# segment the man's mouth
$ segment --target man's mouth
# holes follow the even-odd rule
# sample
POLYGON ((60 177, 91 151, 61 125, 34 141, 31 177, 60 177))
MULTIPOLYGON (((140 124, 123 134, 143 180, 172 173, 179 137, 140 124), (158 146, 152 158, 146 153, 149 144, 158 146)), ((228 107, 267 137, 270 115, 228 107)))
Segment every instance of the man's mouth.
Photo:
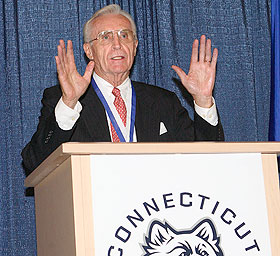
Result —
POLYGON ((124 56, 116 56, 114 57, 110 58, 113 60, 120 60, 124 59, 124 56))

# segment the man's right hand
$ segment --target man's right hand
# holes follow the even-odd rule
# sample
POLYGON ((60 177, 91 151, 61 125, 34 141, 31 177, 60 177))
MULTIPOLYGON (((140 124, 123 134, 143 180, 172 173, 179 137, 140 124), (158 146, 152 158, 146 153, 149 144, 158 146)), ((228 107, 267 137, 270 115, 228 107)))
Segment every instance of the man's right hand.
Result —
POLYGON ((67 50, 66 50, 64 41, 60 40, 57 48, 58 52, 58 56, 55 56, 56 63, 58 75, 58 77, 62 91, 62 99, 65 104, 73 110, 79 99, 85 92, 87 88, 90 83, 92 74, 94 67, 94 62, 90 61, 87 66, 84 75, 82 76, 79 74, 76 67, 74 58, 72 41, 68 39, 67 46, 67 50))

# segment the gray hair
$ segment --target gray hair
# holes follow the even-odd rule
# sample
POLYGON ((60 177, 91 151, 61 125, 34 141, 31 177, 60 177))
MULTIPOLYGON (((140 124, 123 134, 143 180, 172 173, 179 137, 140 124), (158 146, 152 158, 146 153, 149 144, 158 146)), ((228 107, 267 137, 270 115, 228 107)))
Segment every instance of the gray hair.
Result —
POLYGON ((91 40, 91 38, 89 38, 90 31, 91 29, 90 24, 92 21, 98 17, 109 14, 119 14, 125 17, 129 20, 131 24, 132 30, 134 33, 135 39, 137 39, 136 28, 135 22, 134 21, 129 13, 123 10, 122 10, 120 6, 116 4, 113 4, 106 6, 96 12, 85 24, 83 30, 83 38, 85 43, 91 40))

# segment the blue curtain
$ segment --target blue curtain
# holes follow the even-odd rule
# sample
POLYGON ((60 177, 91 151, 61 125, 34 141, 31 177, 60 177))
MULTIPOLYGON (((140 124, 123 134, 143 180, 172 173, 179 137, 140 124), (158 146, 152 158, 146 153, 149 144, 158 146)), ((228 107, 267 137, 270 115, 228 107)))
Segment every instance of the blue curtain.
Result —
POLYGON ((40 112, 42 92, 47 87, 57 84, 57 77, 54 57, 59 39, 73 40, 76 63, 79 71, 83 73, 86 63, 82 46, 82 28, 84 23, 98 9, 110 3, 116 3, 132 14, 137 24, 139 41, 138 51, 132 73, 132 79, 153 84, 176 92, 185 107, 193 114, 189 102, 189 95, 181 89, 177 76, 171 68, 173 63, 188 71, 192 41, 203 33, 212 39, 213 46, 219 48, 219 53, 215 91, 215 97, 223 124, 227 141, 260 141, 267 140, 268 136, 270 93, 271 41, 270 18, 270 0, 264 0, 142 0, 121 0, 117 1, 95 0, 27 0, 23 1, 3 0, 0 6, 0 105, 0 187, 0 255, 14 255, 25 256, 36 255, 35 219, 34 214, 34 198, 26 196, 23 184, 25 176, 21 164, 20 152, 35 131, 40 112))
POLYGON ((272 0, 272 8, 273 6, 271 18, 272 36, 272 44, 271 75, 271 105, 270 120, 269 139, 273 141, 280 141, 280 107, 279 103, 280 97, 280 5, 278 0, 272 0))

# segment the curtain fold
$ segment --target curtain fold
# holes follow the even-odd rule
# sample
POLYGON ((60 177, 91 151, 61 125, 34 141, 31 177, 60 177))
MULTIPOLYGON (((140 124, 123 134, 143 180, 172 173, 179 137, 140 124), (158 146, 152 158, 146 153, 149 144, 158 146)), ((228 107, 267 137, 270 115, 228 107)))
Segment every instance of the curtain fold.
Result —
POLYGON ((271 109, 269 133, 269 139, 273 141, 280 141, 280 108, 279 104, 280 94, 280 3, 276 0, 272 0, 272 6, 273 6, 271 18, 272 28, 272 57, 271 64, 272 62, 271 71, 271 109))
POLYGON ((170 68, 174 63, 187 71, 190 61, 192 41, 203 33, 212 40, 213 47, 217 47, 219 51, 216 82, 214 94, 224 128, 227 141, 266 141, 268 136, 270 94, 271 40, 270 17, 271 4, 269 0, 161 0, 157 1, 147 0, 121 0, 117 1, 103 0, 80 0, 75 1, 33 0, 18 1, 14 0, 3 0, 0 6, 0 87, 0 119, 1 123, 0 134, 0 183, 1 187, 0 198, 0 255, 36 255, 35 219, 34 214, 34 198, 26 196, 23 184, 25 176, 21 164, 20 152, 35 131, 40 113, 42 93, 44 89, 57 83, 55 59, 58 41, 61 39, 73 41, 76 64, 79 72, 83 73, 86 65, 86 61, 82 46, 83 42, 82 29, 84 24, 96 10, 110 3, 116 3, 132 14, 137 26, 139 42, 137 54, 131 75, 132 79, 156 85, 175 92, 192 116, 192 101, 187 92, 183 89, 175 72, 170 68))
POLYGON ((20 57, 20 46, 18 28, 18 7, 16 1, 3 1, 1 7, 1 21, 0 25, 1 45, 0 63, 1 67, 1 90, 0 94, 1 110, 0 114, 1 118, 0 139, 0 153, 1 157, 0 168, 1 175, 0 216, 0 255, 30 255, 30 250, 34 251, 35 230, 34 215, 34 202, 33 198, 26 198, 23 184, 24 180, 24 173, 21 167, 21 159, 20 154, 23 143, 23 131, 24 119, 22 115, 22 87, 20 57))

